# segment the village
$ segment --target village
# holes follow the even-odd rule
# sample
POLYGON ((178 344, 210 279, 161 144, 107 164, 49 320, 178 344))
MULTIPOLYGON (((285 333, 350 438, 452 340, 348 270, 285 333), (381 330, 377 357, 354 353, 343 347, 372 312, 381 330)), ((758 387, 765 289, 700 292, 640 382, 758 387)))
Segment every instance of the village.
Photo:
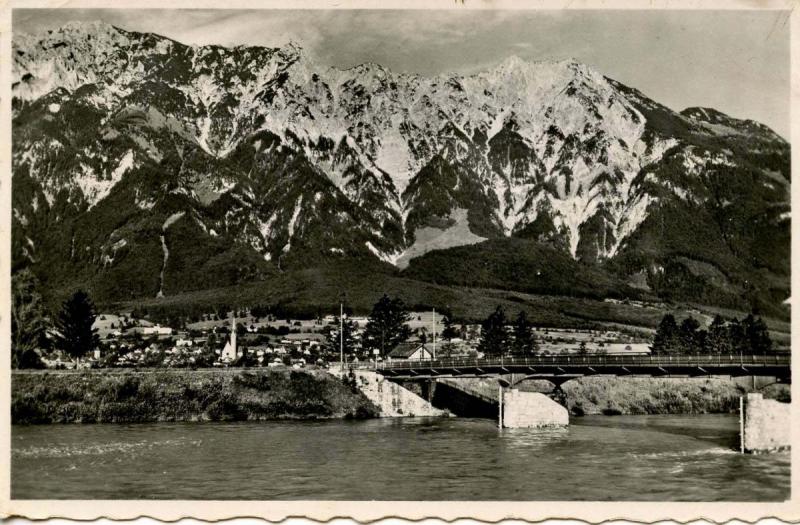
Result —
MULTIPOLYGON (((90 355, 78 361, 57 350, 43 357, 42 361, 47 368, 64 369, 76 368, 165 367, 175 368, 242 367, 289 367, 293 368, 326 367, 342 358, 351 363, 450 358, 479 358, 484 356, 478 349, 481 333, 481 324, 456 324, 448 331, 445 317, 433 311, 409 312, 407 324, 411 335, 407 340, 381 351, 362 349, 360 342, 369 320, 366 316, 344 316, 344 320, 352 327, 352 341, 343 356, 339 354, 339 318, 333 314, 311 319, 278 319, 273 316, 257 317, 245 309, 222 317, 212 314, 180 327, 167 326, 127 313, 98 313, 92 326, 100 342, 90 355)), ((650 353, 650 342, 639 336, 612 330, 532 327, 539 354, 546 355, 569 353, 617 354, 622 353, 650 353)))

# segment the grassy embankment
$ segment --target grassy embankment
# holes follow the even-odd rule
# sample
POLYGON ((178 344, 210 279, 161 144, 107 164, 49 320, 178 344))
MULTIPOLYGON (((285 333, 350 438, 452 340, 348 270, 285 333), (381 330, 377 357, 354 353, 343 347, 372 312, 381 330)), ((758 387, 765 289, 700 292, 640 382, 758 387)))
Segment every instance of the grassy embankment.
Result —
POLYGON ((323 371, 258 370, 254 371, 230 370, 150 370, 144 371, 122 370, 105 371, 13 373, 11 403, 12 424, 58 423, 122 423, 176 421, 234 421, 280 419, 356 418, 378 417, 377 408, 364 396, 323 371))
MULTIPOLYGON (((692 414, 727 413, 738 410, 740 396, 753 390, 750 378, 742 378, 737 381, 725 378, 674 378, 670 379, 594 377, 568 381, 562 385, 570 412, 577 415, 584 414, 692 414)), ((498 394, 497 382, 485 379, 465 379, 471 388, 496 399, 498 394)), ((760 390, 766 397, 786 401, 790 399, 789 385, 770 385, 760 390)), ((549 392, 553 387, 549 382, 532 380, 520 383, 517 388, 524 391, 549 392)))

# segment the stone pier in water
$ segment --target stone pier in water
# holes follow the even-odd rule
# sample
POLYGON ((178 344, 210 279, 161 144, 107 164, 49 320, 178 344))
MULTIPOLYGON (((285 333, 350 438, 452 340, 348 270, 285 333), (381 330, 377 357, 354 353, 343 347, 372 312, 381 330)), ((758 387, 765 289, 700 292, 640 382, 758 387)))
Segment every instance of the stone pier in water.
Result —
POLYGON ((502 389, 499 407, 499 427, 504 428, 542 428, 563 427, 569 425, 569 417, 568 410, 563 406, 542 393, 521 391, 513 389, 502 389))
POLYGON ((787 449, 791 446, 791 417, 790 404, 764 398, 761 393, 751 393, 741 398, 740 415, 741 451, 752 453, 766 452, 787 449))

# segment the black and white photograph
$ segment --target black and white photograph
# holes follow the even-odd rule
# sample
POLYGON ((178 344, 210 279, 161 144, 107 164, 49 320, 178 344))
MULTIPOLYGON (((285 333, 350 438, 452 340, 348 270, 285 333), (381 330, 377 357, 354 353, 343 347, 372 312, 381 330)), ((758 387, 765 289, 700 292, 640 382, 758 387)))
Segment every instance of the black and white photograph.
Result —
POLYGON ((791 11, 787 9, 549 9, 470 9, 468 0, 430 9, 294 8, 246 9, 126 8, 10 8, 2 97, 10 130, 7 216, 10 347, 9 441, 10 501, 18 500, 529 502, 788 502, 791 498, 791 11))

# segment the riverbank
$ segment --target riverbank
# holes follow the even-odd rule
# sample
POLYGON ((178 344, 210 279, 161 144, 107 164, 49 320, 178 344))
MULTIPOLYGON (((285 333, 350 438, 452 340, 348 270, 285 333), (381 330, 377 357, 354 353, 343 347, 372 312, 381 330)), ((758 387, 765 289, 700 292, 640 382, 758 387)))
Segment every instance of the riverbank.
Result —
POLYGON ((241 421, 289 419, 367 418, 378 417, 378 410, 363 394, 322 370, 206 370, 154 369, 145 371, 131 370, 91 370, 68 373, 60 372, 12 373, 11 412, 13 424, 79 423, 132 423, 188 421, 241 421))
MULTIPOLYGON (((566 383, 562 388, 570 400, 569 406, 571 413, 618 415, 678 414, 700 414, 729 413, 739 410, 739 398, 749 392, 757 391, 752 386, 751 378, 738 379, 713 378, 684 378, 666 379, 644 378, 588 378, 566 383)), ((790 401, 790 386, 773 384, 760 390, 769 398, 790 401)))
MULTIPOLYGON (((12 372, 11 414, 13 424, 80 423, 129 423, 185 421, 245 421, 283 419, 380 418, 380 409, 361 392, 323 370, 208 369, 204 370, 162 369, 135 370, 112 369, 108 370, 12 372)), ((674 378, 588 377, 568 381, 562 387, 566 397, 566 404, 572 415, 619 415, 728 413, 738 410, 739 397, 754 390, 749 378, 674 378)), ((496 380, 488 378, 461 378, 471 389, 496 400, 498 390, 496 380)), ((789 401, 790 391, 788 385, 771 385, 759 390, 768 398, 789 401)), ((525 381, 517 385, 521 390, 547 392, 553 387, 546 381, 525 381)), ((415 391, 415 386, 405 385, 415 391)))

